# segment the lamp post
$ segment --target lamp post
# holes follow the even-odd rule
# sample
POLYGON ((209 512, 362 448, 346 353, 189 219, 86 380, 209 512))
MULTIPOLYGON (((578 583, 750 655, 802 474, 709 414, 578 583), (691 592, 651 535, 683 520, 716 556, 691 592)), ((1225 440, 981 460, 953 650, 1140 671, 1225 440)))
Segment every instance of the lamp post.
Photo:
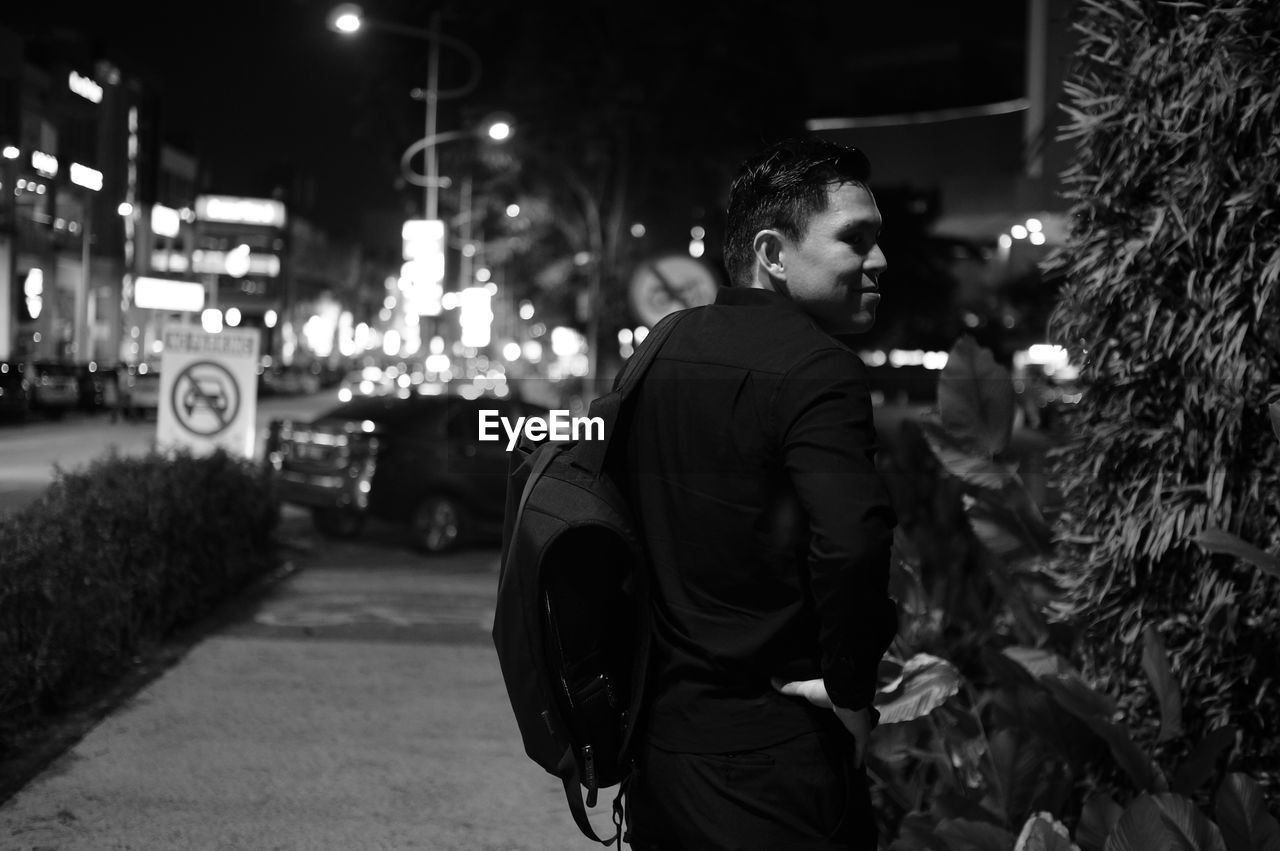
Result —
POLYGON ((424 219, 433 220, 438 218, 438 190, 449 183, 439 177, 436 145, 470 134, 462 131, 437 132, 437 105, 439 100, 464 96, 474 90, 480 79, 481 63, 476 51, 463 41, 440 33, 440 11, 432 12, 429 28, 425 29, 364 17, 360 5, 345 3, 334 8, 328 18, 329 28, 348 36, 366 28, 430 41, 427 84, 423 93, 426 109, 424 137, 410 146, 402 157, 401 166, 407 181, 424 188, 424 219), (439 50, 441 46, 456 50, 468 59, 470 66, 469 77, 463 85, 443 90, 439 88, 439 50), (424 173, 420 175, 410 171, 409 162, 418 151, 424 152, 424 173))
MULTIPOLYGON (((426 189, 425 207, 427 220, 438 218, 438 189, 452 185, 449 179, 438 176, 435 151, 439 144, 479 135, 483 135, 493 141, 501 142, 509 139, 513 131, 512 124, 504 119, 493 119, 485 125, 482 134, 473 129, 432 132, 411 144, 402 155, 400 164, 403 176, 410 182, 426 189), (411 160, 419 151, 423 151, 426 165, 425 173, 420 175, 412 171, 411 160)), ((434 118, 429 118, 428 127, 434 125, 434 118)), ((433 113, 435 109, 429 109, 428 113, 433 113)))

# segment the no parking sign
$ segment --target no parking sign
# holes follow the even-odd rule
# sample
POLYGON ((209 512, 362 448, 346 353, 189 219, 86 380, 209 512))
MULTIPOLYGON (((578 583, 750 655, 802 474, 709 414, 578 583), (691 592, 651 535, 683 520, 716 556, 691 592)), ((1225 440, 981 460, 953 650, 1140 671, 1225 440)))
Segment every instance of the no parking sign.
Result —
POLYGON ((157 444, 162 447, 185 447, 197 452, 210 452, 219 447, 234 455, 252 458, 254 449, 259 333, 256 329, 229 329, 210 334, 197 325, 173 324, 164 329, 157 425, 157 444))

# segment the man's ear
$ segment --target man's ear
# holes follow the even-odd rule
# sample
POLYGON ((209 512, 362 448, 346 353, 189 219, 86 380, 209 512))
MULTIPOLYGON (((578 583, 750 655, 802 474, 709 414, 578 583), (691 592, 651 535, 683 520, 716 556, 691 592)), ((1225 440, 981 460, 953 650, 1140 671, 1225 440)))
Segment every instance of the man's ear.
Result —
POLYGON ((757 233, 753 242, 753 248, 757 263, 757 267, 765 272, 771 277, 785 280, 785 270, 783 252, 784 248, 782 235, 778 231, 771 229, 765 229, 757 233))

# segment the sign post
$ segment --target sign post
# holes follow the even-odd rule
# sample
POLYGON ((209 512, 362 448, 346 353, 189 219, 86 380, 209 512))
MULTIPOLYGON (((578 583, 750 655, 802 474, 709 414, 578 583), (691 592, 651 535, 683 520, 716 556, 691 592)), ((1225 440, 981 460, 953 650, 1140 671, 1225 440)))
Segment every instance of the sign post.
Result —
POLYGON ((180 447, 199 453, 209 453, 220 447, 233 455, 252 458, 254 450, 257 381, 260 335, 257 329, 228 329, 210 334, 198 325, 170 324, 164 329, 157 425, 157 443, 161 448, 180 447))

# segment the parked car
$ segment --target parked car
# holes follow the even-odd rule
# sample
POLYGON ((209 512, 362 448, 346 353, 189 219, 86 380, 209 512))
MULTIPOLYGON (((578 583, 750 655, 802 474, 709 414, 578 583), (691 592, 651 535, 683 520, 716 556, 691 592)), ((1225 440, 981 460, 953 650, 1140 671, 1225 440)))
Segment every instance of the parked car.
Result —
POLYGON ((506 440, 479 441, 480 410, 495 410, 500 417, 547 416, 547 410, 513 399, 490 398, 466 399, 456 395, 427 396, 414 394, 406 398, 397 396, 356 397, 306 423, 277 419, 270 422, 265 456, 284 502, 309 507, 317 530, 328 536, 347 537, 359 534, 370 516, 408 527, 415 547, 433 554, 500 535, 509 462, 506 440))
POLYGON ((77 365, 76 370, 79 389, 79 398, 78 405, 82 410, 91 411, 114 408, 117 402, 118 392, 116 368, 96 362, 90 362, 77 365))
POLYGON ((142 419, 149 414, 154 415, 158 413, 160 389, 160 373, 158 368, 144 362, 121 367, 117 372, 118 400, 118 410, 127 419, 142 419))
POLYGON ((26 364, 20 361, 0 361, 0 416, 16 419, 25 419, 29 411, 29 390, 26 378, 26 364))
POLYGON ((77 368, 74 364, 52 361, 38 360, 31 363, 27 374, 28 390, 31 410, 40 412, 52 419, 62 418, 68 411, 78 408, 80 400, 80 382, 77 368))
POLYGON ((264 367, 260 373, 258 383, 259 395, 313 395, 321 389, 320 371, 319 366, 309 367, 298 365, 264 367))

